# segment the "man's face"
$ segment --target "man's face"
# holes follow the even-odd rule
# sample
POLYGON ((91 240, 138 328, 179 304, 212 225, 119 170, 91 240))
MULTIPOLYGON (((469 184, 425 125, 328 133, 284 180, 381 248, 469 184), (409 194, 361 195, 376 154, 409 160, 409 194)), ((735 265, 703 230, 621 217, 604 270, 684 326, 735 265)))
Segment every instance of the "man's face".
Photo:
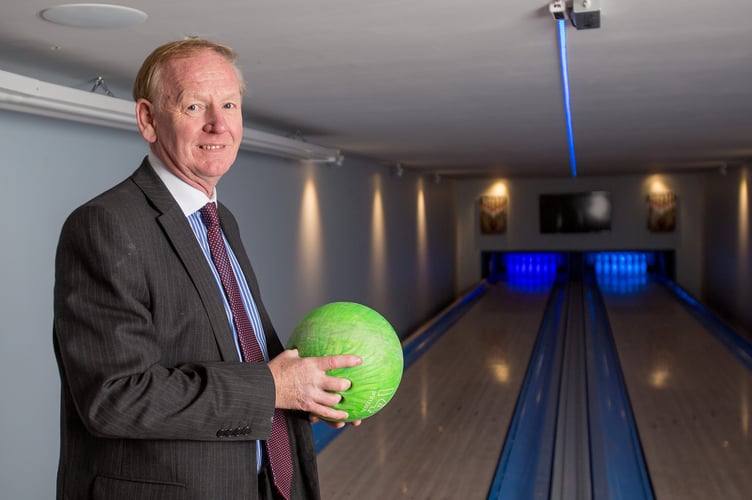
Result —
POLYGON ((152 150, 170 170, 183 180, 211 196, 217 182, 228 171, 235 160, 243 133, 240 84, 233 66, 218 54, 207 50, 193 56, 171 60, 163 66, 161 76, 161 100, 157 104, 141 99, 136 107, 142 134, 151 145, 152 150))

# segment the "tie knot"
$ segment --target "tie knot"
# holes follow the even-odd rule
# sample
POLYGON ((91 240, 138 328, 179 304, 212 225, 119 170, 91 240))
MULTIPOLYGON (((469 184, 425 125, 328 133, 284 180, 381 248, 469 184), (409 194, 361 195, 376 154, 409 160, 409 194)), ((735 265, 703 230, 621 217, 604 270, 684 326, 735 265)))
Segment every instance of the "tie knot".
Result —
POLYGON ((219 224, 219 218, 216 206, 213 202, 209 202, 200 209, 201 216, 204 223, 207 227, 218 226, 219 224))

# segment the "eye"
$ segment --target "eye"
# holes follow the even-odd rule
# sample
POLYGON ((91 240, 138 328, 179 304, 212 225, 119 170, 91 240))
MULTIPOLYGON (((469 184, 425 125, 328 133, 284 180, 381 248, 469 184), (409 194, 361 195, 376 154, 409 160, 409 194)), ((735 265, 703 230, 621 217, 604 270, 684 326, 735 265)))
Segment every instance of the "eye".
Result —
POLYGON ((225 103, 223 107, 226 109, 235 109, 238 107, 233 103, 225 103))
POLYGON ((190 104, 192 105, 188 105, 186 109, 188 110, 186 111, 196 111, 200 108, 199 107, 197 104, 190 104))

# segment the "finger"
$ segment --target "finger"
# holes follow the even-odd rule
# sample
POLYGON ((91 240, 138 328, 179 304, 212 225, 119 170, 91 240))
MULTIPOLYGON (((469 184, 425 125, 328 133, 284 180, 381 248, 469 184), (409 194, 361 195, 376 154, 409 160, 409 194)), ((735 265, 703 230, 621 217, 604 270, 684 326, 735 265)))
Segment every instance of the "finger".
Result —
POLYGON ((317 399, 316 403, 325 406, 330 407, 336 405, 341 402, 342 396, 335 392, 331 392, 325 391, 317 399))
POLYGON ((339 377, 327 376, 321 381, 321 388, 327 391, 334 392, 344 392, 350 389, 353 383, 348 379, 339 377))
POLYGON ((336 421, 343 421, 347 420, 348 416, 347 412, 341 410, 337 410, 328 406, 318 405, 313 405, 311 412, 315 414, 320 418, 327 420, 336 421))
POLYGON ((316 358, 319 368, 326 371, 331 369, 353 367, 362 364, 362 358, 355 355, 338 355, 334 356, 324 356, 316 358))

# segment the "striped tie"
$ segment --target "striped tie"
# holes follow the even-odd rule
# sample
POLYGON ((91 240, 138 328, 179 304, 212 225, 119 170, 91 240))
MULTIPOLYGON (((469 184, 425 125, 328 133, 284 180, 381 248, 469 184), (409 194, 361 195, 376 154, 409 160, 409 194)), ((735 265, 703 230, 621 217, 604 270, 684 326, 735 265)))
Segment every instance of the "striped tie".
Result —
MULTIPOLYGON (((207 203, 200 211, 204 223, 207 228, 207 233, 210 252, 231 309, 234 323, 239 339, 244 360, 248 362, 264 362, 264 357, 242 300, 238 283, 229 260, 220 228, 219 217, 214 203, 207 203)), ((270 439, 266 442, 266 446, 275 486, 285 499, 289 499, 290 495, 293 472, 293 467, 286 423, 282 410, 276 409, 274 414, 270 439)))

